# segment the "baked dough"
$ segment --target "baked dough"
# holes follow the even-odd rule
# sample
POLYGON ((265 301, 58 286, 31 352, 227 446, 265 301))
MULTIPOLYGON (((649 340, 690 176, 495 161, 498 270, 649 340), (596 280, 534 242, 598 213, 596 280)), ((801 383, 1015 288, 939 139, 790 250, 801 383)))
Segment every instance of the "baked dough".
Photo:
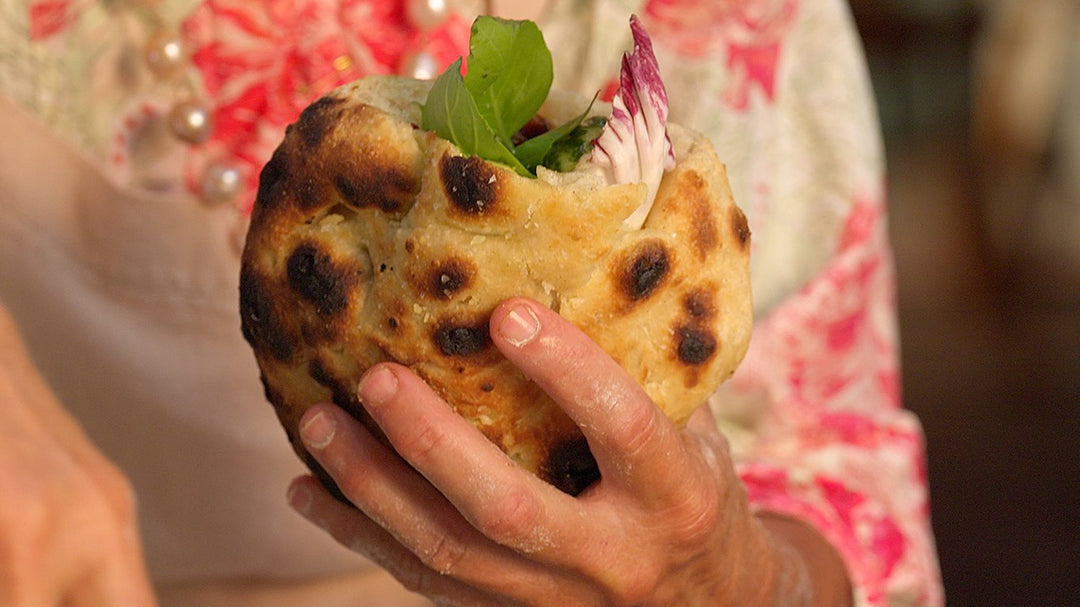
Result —
MULTIPOLYGON (((297 454, 332 488, 334 484, 305 450, 296 433, 300 417, 313 403, 333 401, 380 434, 355 396, 358 380, 366 369, 380 361, 397 361, 419 374, 464 417, 520 465, 568 493, 577 494, 599 474, 580 430, 542 391, 511 365, 491 343, 487 324, 493 307, 510 296, 528 296, 545 304, 582 329, 629 372, 672 420, 681 425, 734 370, 749 346, 752 310, 748 264, 750 235, 745 217, 732 198, 725 171, 705 136, 669 124, 677 164, 663 178, 653 208, 641 229, 627 229, 622 222, 644 201, 644 184, 605 185, 600 171, 585 161, 569 174, 540 169, 538 178, 522 177, 506 167, 462 154, 453 144, 419 128, 420 107, 431 83, 396 77, 367 77, 329 93, 305 109, 263 170, 242 260, 240 295, 243 333, 255 352, 265 390, 297 454)), ((554 93, 540 113, 556 124, 581 111, 589 99, 554 93)))

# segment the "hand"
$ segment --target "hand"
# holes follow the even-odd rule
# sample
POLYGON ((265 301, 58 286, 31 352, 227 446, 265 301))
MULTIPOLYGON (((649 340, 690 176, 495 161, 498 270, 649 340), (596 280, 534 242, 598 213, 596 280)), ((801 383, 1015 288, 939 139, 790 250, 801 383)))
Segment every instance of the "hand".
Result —
POLYGON ((346 413, 330 404, 313 407, 302 420, 301 433, 307 447, 358 510, 335 500, 311 477, 300 477, 290 488, 291 504, 343 544, 379 562, 406 586, 443 604, 484 605, 773 605, 780 593, 790 593, 793 605, 806 602, 805 565, 792 550, 779 551, 780 538, 753 516, 730 460, 728 447, 704 407, 680 432, 616 363, 584 335, 550 310, 527 299, 505 301, 491 316, 491 336, 501 351, 566 410, 585 433, 603 477, 574 499, 520 469, 453 411, 418 377, 399 365, 387 364, 370 369, 360 383, 359 397, 401 457, 389 450, 346 413))
POLYGON ((0 306, 0 407, 4 412, 4 423, 0 425, 0 605, 15 607, 59 606, 70 607, 148 607, 155 604, 139 546, 133 493, 125 477, 97 451, 67 412, 63 410, 26 355, 12 320, 0 306))

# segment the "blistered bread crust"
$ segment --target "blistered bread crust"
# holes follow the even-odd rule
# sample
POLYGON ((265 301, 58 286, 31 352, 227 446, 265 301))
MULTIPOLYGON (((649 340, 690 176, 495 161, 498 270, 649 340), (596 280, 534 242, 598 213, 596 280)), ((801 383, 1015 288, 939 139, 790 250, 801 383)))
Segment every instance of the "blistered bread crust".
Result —
POLYGON ((724 168, 703 136, 672 126, 678 163, 664 177, 653 209, 642 229, 628 230, 622 222, 644 199, 643 184, 598 186, 561 175, 562 184, 519 176, 507 167, 463 155, 454 145, 416 127, 428 84, 396 77, 367 78, 332 92, 305 109, 263 170, 243 256, 240 283, 243 333, 255 352, 265 390, 298 455, 331 486, 331 482, 304 449, 297 435, 298 419, 312 403, 333 401, 378 432, 356 398, 357 382, 366 369, 381 361, 397 361, 418 373, 464 417, 519 464, 568 493, 576 494, 596 478, 597 470, 580 431, 543 392, 514 368, 492 344, 487 323, 494 307, 508 296, 525 295, 546 304, 587 333, 631 374, 672 420, 680 425, 734 370, 746 351, 752 327, 748 261, 750 236, 745 217, 732 199, 724 168))

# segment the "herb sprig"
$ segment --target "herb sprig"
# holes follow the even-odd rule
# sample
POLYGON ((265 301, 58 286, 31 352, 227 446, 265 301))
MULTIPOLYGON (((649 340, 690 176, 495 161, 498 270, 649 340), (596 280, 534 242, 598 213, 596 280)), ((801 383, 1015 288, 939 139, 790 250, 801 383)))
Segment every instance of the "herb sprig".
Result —
POLYGON ((574 119, 554 129, 516 145, 512 141, 513 135, 533 117, 548 97, 553 78, 552 56, 537 25, 529 21, 515 21, 481 15, 472 24, 469 55, 466 62, 467 72, 462 77, 462 58, 456 61, 436 79, 422 108, 422 127, 455 144, 465 153, 507 165, 523 176, 532 176, 554 145, 574 132, 588 113, 591 106, 574 119))

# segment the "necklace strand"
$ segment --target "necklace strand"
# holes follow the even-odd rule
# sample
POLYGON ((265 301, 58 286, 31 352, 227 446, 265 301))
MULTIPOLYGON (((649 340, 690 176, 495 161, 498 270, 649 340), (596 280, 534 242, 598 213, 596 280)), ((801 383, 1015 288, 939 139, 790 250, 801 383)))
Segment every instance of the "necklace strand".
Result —
MULTIPOLYGON (((171 107, 163 111, 168 131, 176 140, 192 148, 192 154, 210 154, 204 145, 213 138, 215 131, 213 104, 202 85, 202 76, 192 59, 178 24, 167 24, 161 16, 162 0, 120 0, 120 4, 137 13, 149 32, 142 49, 144 64, 156 81, 175 91, 171 107)), ((403 12, 406 26, 415 33, 414 50, 403 55, 396 67, 399 74, 420 79, 430 79, 437 76, 442 66, 432 44, 436 32, 447 25, 455 16, 469 21, 480 13, 500 12, 491 0, 404 0, 403 12)), ((232 206, 242 217, 240 223, 246 224, 246 216, 237 200, 247 187, 243 165, 228 157, 202 157, 194 176, 187 179, 187 187, 195 197, 208 206, 232 206)), ((337 65, 352 66, 356 62, 352 56, 344 55, 334 60, 335 69, 344 72, 337 65)), ((234 240, 242 242, 242 227, 234 240)), ((536 4, 543 12, 549 3, 536 4)))

